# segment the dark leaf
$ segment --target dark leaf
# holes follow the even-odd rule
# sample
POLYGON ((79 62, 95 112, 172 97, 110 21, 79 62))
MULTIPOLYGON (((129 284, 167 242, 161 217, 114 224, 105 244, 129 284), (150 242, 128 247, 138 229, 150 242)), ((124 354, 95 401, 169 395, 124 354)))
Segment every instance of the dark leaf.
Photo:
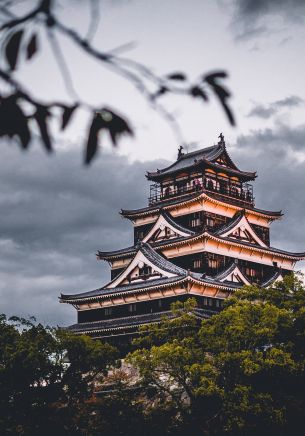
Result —
POLYGON ((218 98, 224 110, 231 125, 235 126, 235 119, 232 111, 227 103, 227 99, 231 96, 230 92, 224 87, 218 83, 217 79, 222 79, 227 77, 227 73, 223 72, 215 72, 215 73, 205 76, 205 80, 210 86, 218 98))
POLYGON ((52 147, 48 126, 48 119, 50 115, 49 111, 48 110, 45 106, 39 106, 37 109, 36 114, 35 112, 34 117, 38 125, 40 132, 41 138, 47 151, 52 153, 52 147))
POLYGON ((195 86, 190 89, 190 95, 194 97, 198 97, 203 99, 204 101, 208 101, 208 98, 206 94, 200 87, 196 86, 195 86))
POLYGON ((64 130, 67 126, 70 120, 73 113, 78 106, 76 105, 72 105, 74 106, 63 106, 63 110, 62 119, 61 129, 64 130))
POLYGON ((26 57, 29 61, 37 51, 38 47, 37 46, 37 37, 36 33, 34 34, 33 34, 27 46, 27 47, 26 57))
POLYGON ((113 145, 116 146, 119 138, 122 134, 126 134, 133 135, 133 131, 125 119, 115 113, 107 108, 103 108, 100 112, 96 113, 92 120, 91 125, 89 131, 88 140, 86 150, 85 163, 89 164, 95 155, 98 147, 98 135, 101 130, 105 130, 109 132, 113 145))
POLYGON ((180 73, 174 73, 167 76, 167 78, 171 80, 175 80, 184 81, 188 78, 184 75, 186 74, 180 73))
POLYGON ((156 93, 151 95, 151 99, 154 100, 155 100, 159 97, 163 95, 167 92, 168 92, 168 88, 167 88, 163 86, 164 87, 162 87, 157 91, 156 92, 156 93))
POLYGON ((110 114, 111 118, 111 120, 109 116, 109 122, 108 120, 104 127, 108 130, 114 146, 118 145, 117 144, 117 139, 123 134, 128 134, 132 136, 134 134, 131 128, 126 120, 108 109, 103 109, 101 117, 102 116, 103 118, 103 113, 108 114, 110 114))
POLYGON ((222 105, 231 125, 234 126, 236 125, 235 118, 232 111, 228 105, 227 104, 225 100, 223 100, 222 103, 222 105))
POLYGON ((228 76, 228 74, 224 71, 216 71, 213 73, 211 73, 207 75, 203 76, 202 80, 207 82, 208 83, 213 82, 218 79, 227 78, 228 76))
POLYGON ((28 125, 28 120, 18 103, 16 96, 13 95, 1 101, 0 110, 0 136, 7 136, 11 138, 15 135, 19 137, 22 148, 25 149, 28 147, 31 137, 30 131, 28 125))
POLYGON ((22 37, 24 32, 23 30, 20 30, 12 34, 7 43, 5 48, 5 52, 6 58, 11 70, 14 70, 16 66, 22 37))
POLYGON ((92 120, 91 125, 89 131, 88 139, 86 148, 85 163, 89 164, 95 155, 97 150, 98 144, 98 136, 99 132, 102 127, 102 124, 101 119, 99 114, 95 114, 92 120))
POLYGON ((213 90, 219 99, 228 118, 231 125, 235 126, 235 121, 233 113, 229 107, 227 103, 227 98, 229 98, 230 94, 226 89, 219 85, 215 83, 211 83, 211 86, 213 90))

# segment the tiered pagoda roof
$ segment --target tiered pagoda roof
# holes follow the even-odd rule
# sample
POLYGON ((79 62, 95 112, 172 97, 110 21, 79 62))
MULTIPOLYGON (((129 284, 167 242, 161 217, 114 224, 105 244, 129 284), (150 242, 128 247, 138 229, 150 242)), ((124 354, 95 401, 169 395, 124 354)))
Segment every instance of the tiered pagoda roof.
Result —
MULTIPOLYGON (((157 324, 165 317, 170 319, 174 319, 174 314, 170 311, 164 311, 162 312, 152 313, 125 317, 109 320, 105 320, 71 325, 69 328, 72 332, 86 334, 99 338, 102 333, 104 338, 122 335, 133 334, 138 328, 148 324, 157 324)), ((194 311, 194 316, 200 320, 210 318, 214 313, 213 311, 205 309, 196 308, 194 311)))
POLYGON ((253 207, 241 206, 232 203, 228 200, 222 199, 217 199, 208 194, 204 192, 199 192, 191 193, 179 198, 173 198, 162 202, 162 204, 154 205, 136 209, 121 209, 120 214, 125 218, 133 220, 133 219, 153 214, 156 215, 162 210, 166 211, 170 211, 176 208, 177 205, 188 205, 195 202, 208 201, 225 206, 228 205, 235 208, 235 211, 244 210, 249 213, 262 216, 267 217, 272 220, 280 219, 283 215, 282 211, 273 211, 265 210, 253 207))
POLYGON ((223 166, 217 161, 221 157, 226 164, 226 171, 233 175, 237 175, 245 180, 253 180, 257 177, 256 172, 247 172, 239 170, 238 168, 231 159, 226 149, 225 143, 222 139, 218 144, 199 150, 194 151, 186 154, 181 153, 176 162, 165 168, 154 172, 147 172, 146 176, 148 180, 158 181, 168 175, 174 174, 178 171, 194 169, 206 166, 217 169, 223 169, 223 166))
POLYGON ((213 285, 225 289, 233 289, 240 287, 241 283, 235 284, 237 283, 228 284, 221 280, 231 273, 231 270, 226 268, 220 278, 216 277, 214 278, 209 276, 184 269, 177 266, 160 255, 147 243, 138 243, 136 254, 133 259, 134 261, 140 253, 156 267, 160 268, 164 272, 170 273, 170 276, 163 276, 157 279, 146 280, 127 284, 113 286, 114 282, 119 281, 122 275, 126 272, 128 266, 124 272, 120 275, 103 287, 92 291, 69 295, 61 294, 60 298, 62 302, 66 302, 70 301, 75 303, 84 300, 92 300, 109 296, 114 294, 119 295, 125 294, 129 292, 140 291, 140 292, 149 288, 159 289, 162 287, 189 281, 196 281, 208 285, 213 285))
POLYGON ((160 187, 159 193, 148 207, 134 210, 122 210, 121 214, 132 221, 135 227, 135 243, 131 246, 112 251, 98 251, 97 258, 108 261, 112 269, 112 280, 102 287, 90 291, 60 295, 60 301, 71 304, 78 310, 79 322, 69 327, 73 332, 90 334, 94 337, 134 335, 140 325, 159 322, 163 315, 173 316, 169 310, 169 302, 192 295, 201 302, 195 312, 196 317, 205 318, 221 309, 222 301, 238 289, 253 282, 253 274, 258 274, 254 282, 263 287, 269 286, 294 269, 295 262, 305 258, 305 253, 293 253, 269 246, 269 224, 282 216, 281 211, 269 211, 255 208, 252 187, 247 182, 255 179, 257 173, 241 171, 233 162, 226 149, 224 139, 221 134, 219 143, 211 147, 184 154, 180 147, 177 161, 163 169, 147 173, 146 177, 160 187), (196 227, 199 213, 206 214, 207 223, 196 227), (144 313, 134 313, 138 305, 144 313), (186 224, 195 221, 194 229, 186 224))
MULTIPOLYGON (((213 232, 205 230, 195 233, 176 223, 173 217, 171 217, 169 213, 164 214, 171 223, 175 223, 174 227, 189 234, 185 236, 180 235, 175 238, 152 242, 151 245, 158 253, 168 247, 178 246, 180 245, 189 244, 199 239, 211 239, 239 246, 249 247, 254 251, 260 251, 278 255, 285 258, 289 258, 299 260, 305 259, 305 252, 294 253, 268 246, 263 242, 249 221, 246 216, 246 212, 242 210, 235 215, 227 224, 213 232), (252 238, 252 242, 236 238, 233 234, 235 229, 240 227, 247 228, 249 234, 252 238)), ((109 260, 132 257, 137 251, 137 245, 133 245, 119 250, 103 252, 98 250, 97 257, 102 260, 109 260)))

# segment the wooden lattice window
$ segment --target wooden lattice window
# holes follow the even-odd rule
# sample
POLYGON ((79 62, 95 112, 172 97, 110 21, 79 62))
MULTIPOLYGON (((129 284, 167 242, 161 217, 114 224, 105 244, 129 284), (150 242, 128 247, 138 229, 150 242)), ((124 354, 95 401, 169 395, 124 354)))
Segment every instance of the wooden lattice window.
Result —
POLYGON ((131 313, 135 313, 137 309, 136 305, 137 307, 136 303, 132 303, 134 304, 129 304, 128 308, 128 312, 131 313))
POLYGON ((202 259, 195 259, 193 262, 193 268, 196 269, 201 268, 202 264, 202 259))
POLYGON ((139 276, 143 276, 150 275, 152 272, 152 268, 150 266, 146 265, 145 265, 141 268, 139 268, 139 276))
POLYGON ((112 308, 105 308, 105 316, 113 315, 112 314, 112 308))

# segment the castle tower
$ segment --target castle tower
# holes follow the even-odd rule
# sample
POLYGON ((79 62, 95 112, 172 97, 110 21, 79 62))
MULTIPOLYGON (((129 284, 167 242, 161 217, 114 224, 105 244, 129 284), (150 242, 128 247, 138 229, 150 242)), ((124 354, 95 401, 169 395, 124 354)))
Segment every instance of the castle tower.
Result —
POLYGON ((109 252, 98 251, 98 259, 107 261, 111 267, 111 281, 99 289, 72 295, 60 295, 60 302, 71 304, 77 309, 78 323, 68 327, 76 333, 85 333, 97 338, 130 338, 136 334, 139 326, 149 323, 157 323, 165 313, 170 313, 170 305, 177 300, 184 301, 191 296, 197 299, 196 317, 205 318, 221 310, 224 300, 238 288, 253 283, 266 287, 292 271, 297 260, 305 259, 305 253, 290 253, 270 246, 269 228, 272 221, 282 218, 282 213, 258 209, 255 205, 251 182, 255 180, 257 173, 241 171, 232 161, 226 149, 224 138, 222 134, 217 145, 188 153, 183 153, 183 147, 179 148, 177 160, 171 165, 155 172, 148 172, 146 178, 152 182, 148 206, 138 210, 122 210, 120 214, 132 222, 134 227, 134 244, 129 247, 109 252))

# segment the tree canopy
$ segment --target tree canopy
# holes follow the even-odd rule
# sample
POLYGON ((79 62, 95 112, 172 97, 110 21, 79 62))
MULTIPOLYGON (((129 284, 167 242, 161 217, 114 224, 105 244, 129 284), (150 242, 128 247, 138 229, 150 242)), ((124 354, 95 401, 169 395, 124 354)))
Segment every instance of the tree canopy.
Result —
POLYGON ((123 367, 118 367, 118 352, 112 345, 83 336, 72 335, 66 330, 44 327, 36 322, 15 317, 9 320, 2 316, 0 322, 0 433, 28 435, 54 434, 63 435, 142 435, 179 436, 187 434, 214 436, 227 435, 277 435, 281 436, 302 435, 305 409, 305 287, 298 277, 292 275, 266 289, 251 285, 238 291, 226 301, 224 309, 220 313, 202 321, 196 318, 196 300, 190 299, 184 303, 175 303, 171 317, 165 316, 159 324, 143 327, 140 334, 134 342, 135 348, 123 361, 123 367))
POLYGON ((294 276, 289 276, 267 289, 261 289, 253 285, 237 292, 227 301, 226 306, 222 312, 202 322, 197 334, 192 333, 192 324, 196 323, 194 315, 191 323, 188 318, 193 316, 189 301, 186 305, 180 305, 184 326, 190 333, 182 338, 177 335, 167 337, 164 333, 172 321, 166 320, 157 327, 148 328, 146 343, 158 344, 134 351, 128 358, 139 370, 142 384, 156 387, 156 403, 162 408, 164 403, 170 408, 174 422, 180 421, 182 426, 199 434, 217 435, 222 434, 242 435, 275 434, 279 435, 302 434, 305 405, 304 399, 305 305, 305 290, 301 281, 294 276))

